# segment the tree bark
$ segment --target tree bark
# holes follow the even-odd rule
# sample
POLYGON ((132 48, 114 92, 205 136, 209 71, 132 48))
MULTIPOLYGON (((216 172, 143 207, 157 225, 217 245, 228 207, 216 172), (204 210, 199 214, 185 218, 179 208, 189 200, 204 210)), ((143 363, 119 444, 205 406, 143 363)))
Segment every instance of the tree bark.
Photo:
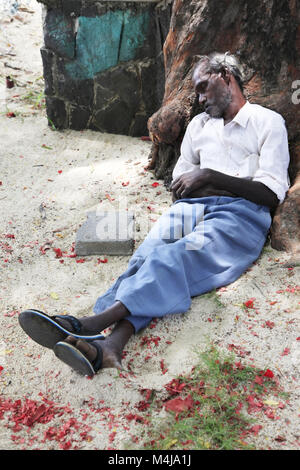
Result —
POLYGON ((276 111, 282 115, 286 121, 289 137, 291 162, 289 169, 291 187, 283 204, 279 206, 275 213, 271 233, 272 246, 279 250, 300 251, 300 131, 299 127, 300 117, 300 9, 299 0, 225 0, 221 2, 217 0, 174 0, 170 28, 164 46, 165 82, 165 91, 161 108, 148 120, 148 127, 153 143, 149 168, 153 170, 157 178, 163 178, 166 184, 170 183, 173 168, 180 154, 180 146, 187 125, 193 117, 201 111, 196 101, 191 79, 193 67, 200 54, 208 54, 215 51, 222 52, 229 51, 238 55, 245 68, 246 76, 245 95, 250 102, 260 104, 276 111))

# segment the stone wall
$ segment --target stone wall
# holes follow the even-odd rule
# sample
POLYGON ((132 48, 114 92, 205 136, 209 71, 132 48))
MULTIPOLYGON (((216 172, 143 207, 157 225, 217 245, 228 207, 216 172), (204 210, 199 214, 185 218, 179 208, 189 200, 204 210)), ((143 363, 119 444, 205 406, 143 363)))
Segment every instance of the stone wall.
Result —
POLYGON ((41 50, 44 69, 46 104, 49 123, 59 129, 70 128, 78 130, 88 128, 101 131, 136 136, 147 134, 147 120, 160 106, 164 91, 164 68, 162 48, 169 29, 171 6, 158 6, 155 1, 133 2, 124 1, 58 0, 37 0, 45 5, 43 18, 44 38, 44 46, 41 50))

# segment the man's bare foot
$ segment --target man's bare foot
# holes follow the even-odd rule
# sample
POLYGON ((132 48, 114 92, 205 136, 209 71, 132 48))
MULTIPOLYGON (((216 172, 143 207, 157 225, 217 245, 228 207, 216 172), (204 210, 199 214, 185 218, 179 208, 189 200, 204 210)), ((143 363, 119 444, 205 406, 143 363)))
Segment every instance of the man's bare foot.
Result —
POLYGON ((109 341, 109 337, 104 340, 96 340, 92 342, 88 342, 84 340, 80 339, 76 339, 75 337, 70 336, 64 341, 75 347, 92 363, 94 362, 97 356, 97 348, 92 344, 96 341, 101 348, 103 353, 102 368, 116 368, 120 370, 122 369, 121 358, 121 352, 109 341))
POLYGON ((129 321, 124 319, 118 322, 110 335, 103 340, 86 341, 82 339, 78 339, 72 336, 69 336, 64 340, 80 351, 90 362, 92 365, 97 357, 97 349, 93 343, 97 343, 97 346, 101 348, 103 356, 101 368, 115 368, 122 370, 121 358, 123 349, 134 332, 134 327, 129 321))

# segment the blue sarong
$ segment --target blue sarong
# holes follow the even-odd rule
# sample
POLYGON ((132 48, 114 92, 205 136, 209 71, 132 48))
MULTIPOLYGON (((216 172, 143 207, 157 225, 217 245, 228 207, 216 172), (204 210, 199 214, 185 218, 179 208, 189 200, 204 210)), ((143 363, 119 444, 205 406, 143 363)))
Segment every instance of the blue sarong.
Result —
POLYGON ((117 279, 108 291, 97 299, 94 309, 94 314, 99 314, 116 301, 122 302, 131 313, 126 319, 131 322, 137 332, 148 325, 152 318, 161 317, 168 314, 185 313, 191 305, 191 298, 234 282, 258 257, 264 245, 271 222, 270 209, 241 198, 218 197, 179 199, 159 218, 145 239, 130 259, 127 270, 117 279))

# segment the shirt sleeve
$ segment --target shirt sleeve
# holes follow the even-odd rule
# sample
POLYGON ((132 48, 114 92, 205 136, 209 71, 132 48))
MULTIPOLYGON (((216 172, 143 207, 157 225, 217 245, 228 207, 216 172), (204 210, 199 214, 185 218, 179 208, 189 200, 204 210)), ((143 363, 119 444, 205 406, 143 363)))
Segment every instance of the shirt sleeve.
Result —
POLYGON ((268 126, 259 130, 260 138, 260 146, 261 146, 259 162, 259 166, 253 177, 253 181, 258 181, 264 184, 276 194, 280 203, 282 203, 289 186, 288 169, 290 157, 289 158, 288 139, 285 124, 283 118, 279 115, 278 115, 268 123, 268 126))
POLYGON ((173 180, 174 180, 180 176, 184 173, 191 171, 199 167, 200 163, 200 156, 195 153, 193 149, 192 140, 192 133, 193 121, 187 126, 187 127, 181 146, 181 151, 180 156, 173 170, 172 176, 173 180))

